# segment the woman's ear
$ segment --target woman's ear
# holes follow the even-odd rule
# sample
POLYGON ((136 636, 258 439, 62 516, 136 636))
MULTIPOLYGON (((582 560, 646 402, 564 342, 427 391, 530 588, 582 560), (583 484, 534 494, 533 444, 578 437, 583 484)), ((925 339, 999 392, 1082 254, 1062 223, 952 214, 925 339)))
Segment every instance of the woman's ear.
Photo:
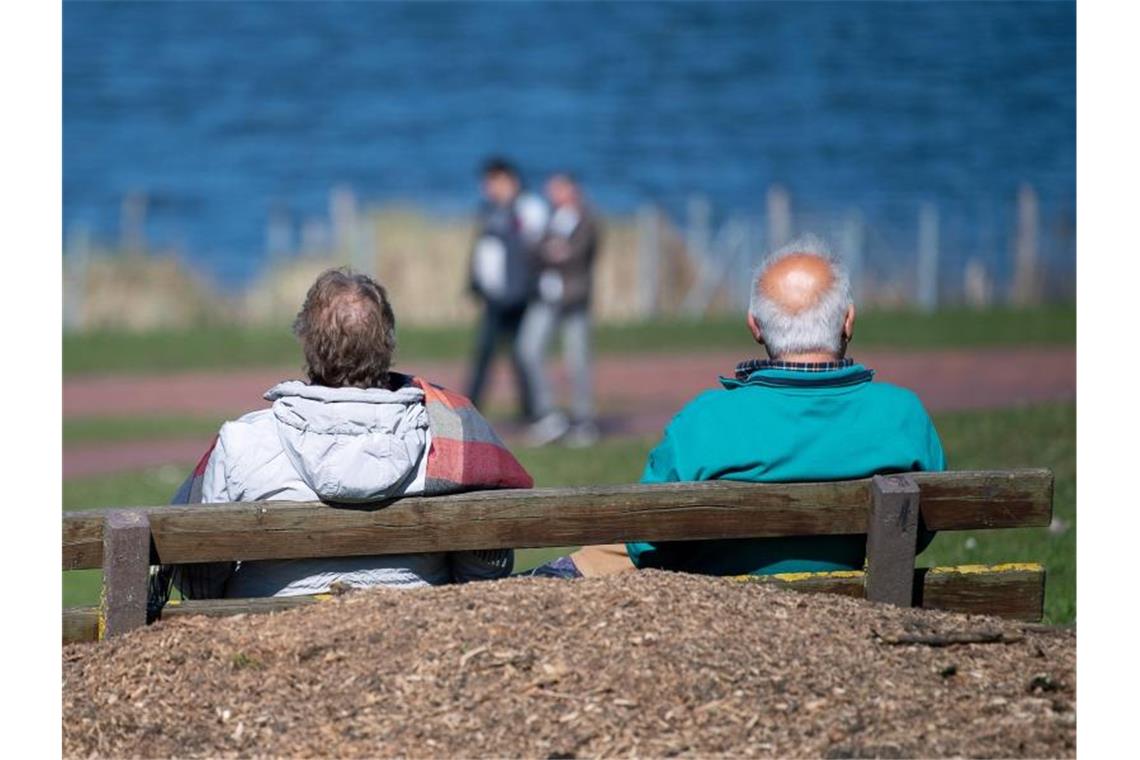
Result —
POLYGON ((764 345, 764 338, 760 327, 753 314, 749 311, 747 318, 747 324, 756 342, 761 345, 764 345))

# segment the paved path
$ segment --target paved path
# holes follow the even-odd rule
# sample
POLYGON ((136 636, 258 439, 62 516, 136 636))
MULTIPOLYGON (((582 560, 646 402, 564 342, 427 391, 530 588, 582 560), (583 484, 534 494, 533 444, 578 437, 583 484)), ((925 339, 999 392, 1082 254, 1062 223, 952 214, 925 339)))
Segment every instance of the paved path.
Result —
MULTIPOLYGON (((876 379, 915 389, 931 411, 978 409, 1075 398, 1075 350, 1071 347, 899 353, 869 352, 855 357, 877 371, 876 379)), ((196 372, 162 376, 102 376, 65 380, 63 405, 65 418, 101 416, 205 416, 230 417, 267 405, 260 394, 290 373, 272 370, 246 370, 230 372, 196 372)), ((741 354, 710 353, 690 355, 603 356, 597 363, 596 378, 604 432, 609 435, 652 435, 658 433, 675 411, 697 392, 715 385, 717 374, 729 374, 741 354)), ((196 460, 208 443, 208 436, 154 441, 69 446, 64 449, 64 478, 196 460)), ((433 362, 404 367, 451 388, 462 389, 465 367, 458 362, 433 362)), ((510 378, 505 366, 499 366, 494 379, 492 403, 507 405, 512 403, 510 378)), ((509 441, 519 433, 518 427, 504 422, 497 425, 509 441)), ((556 371, 556 382, 565 387, 565 376, 556 371)))

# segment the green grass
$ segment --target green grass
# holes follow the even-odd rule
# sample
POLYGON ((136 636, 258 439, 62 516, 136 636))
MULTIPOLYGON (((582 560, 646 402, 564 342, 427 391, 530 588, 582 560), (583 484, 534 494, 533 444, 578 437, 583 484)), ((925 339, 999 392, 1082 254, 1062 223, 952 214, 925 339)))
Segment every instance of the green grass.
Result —
MULTIPOLYGON (((284 326, 279 329, 218 326, 178 331, 160 331, 147 333, 101 332, 63 336, 63 367, 65 375, 108 372, 162 372, 197 369, 223 369, 265 367, 300 367, 301 361, 296 342, 284 326)), ((996 346, 1018 344, 1074 344, 1076 312, 1073 306, 1053 306, 1021 311, 1003 310, 984 311, 948 310, 928 315, 906 312, 869 312, 858 317, 854 350, 865 348, 919 349, 996 346)), ((673 352, 724 349, 746 351, 749 341, 742 318, 694 322, 673 321, 623 325, 601 325, 596 329, 595 342, 598 353, 673 352)), ((473 348, 473 328, 404 328, 400 328, 398 362, 466 358, 473 348)))
POLYGON ((952 469, 986 469, 998 467, 1043 466, 1052 469, 1055 475, 1054 514, 1067 529, 1057 535, 1044 528, 967 532, 943 532, 921 556, 926 565, 989 564, 1004 562, 1041 562, 1047 569, 1045 613, 1047 622, 1066 623, 1074 621, 1076 614, 1076 407, 1072 403, 1045 405, 983 413, 960 413, 936 416, 936 421, 952 469))
POLYGON ((224 416, 200 416, 136 417, 100 416, 75 419, 63 419, 63 445, 91 443, 108 443, 186 437, 208 437, 217 432, 225 420, 224 416))
MULTIPOLYGON (((922 564, 935 565, 1037 561, 1047 566, 1046 621, 1063 624, 1075 620, 1076 520, 1075 405, 1068 403, 984 412, 965 412, 935 416, 952 469, 987 469, 1024 466, 1049 466, 1056 474, 1055 514, 1068 528, 1058 535, 1045 528, 940 534, 922 557, 922 564)), ((636 482, 653 439, 607 441, 589 451, 558 448, 521 449, 516 453, 540 486, 566 486, 636 482)), ((184 476, 190 464, 185 467, 161 467, 130 473, 69 480, 63 484, 64 509, 165 504, 184 476)), ((98 597, 99 571, 64 573, 64 605, 93 604, 98 597)), ((515 566, 521 571, 566 552, 565 548, 520 551, 515 566)))

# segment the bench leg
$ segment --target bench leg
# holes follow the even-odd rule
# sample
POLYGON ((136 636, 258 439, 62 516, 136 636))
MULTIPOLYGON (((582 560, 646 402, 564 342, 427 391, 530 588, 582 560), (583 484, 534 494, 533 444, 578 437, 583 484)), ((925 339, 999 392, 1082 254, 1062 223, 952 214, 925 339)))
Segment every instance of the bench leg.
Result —
POLYGON ((919 511, 919 488, 913 478, 905 475, 874 476, 871 483, 872 502, 867 535, 867 568, 865 576, 865 596, 867 600, 909 607, 913 604, 913 585, 919 511))
POLYGON ((119 635, 146 624, 150 550, 150 525, 145 513, 126 510, 116 510, 108 513, 104 521, 102 602, 99 624, 100 639, 119 635))

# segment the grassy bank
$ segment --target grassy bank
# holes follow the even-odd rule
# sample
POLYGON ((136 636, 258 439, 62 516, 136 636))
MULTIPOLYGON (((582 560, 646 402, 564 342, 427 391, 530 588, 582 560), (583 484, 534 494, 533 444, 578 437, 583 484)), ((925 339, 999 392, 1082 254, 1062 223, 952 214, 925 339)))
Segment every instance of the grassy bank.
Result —
MULTIPOLYGON (((102 332, 63 336, 63 365, 65 375, 110 372, 165 372, 182 370, 269 367, 296 367, 300 362, 297 344, 286 328, 205 327, 193 330, 142 333, 102 332)), ((920 350, 924 349, 1054 344, 1071 345, 1075 342, 1076 310, 1069 305, 1017 311, 1005 310, 984 311, 948 310, 929 315, 907 312, 871 312, 859 316, 855 345, 861 348, 920 350)), ((699 322, 663 322, 622 325, 599 325, 594 340, 599 353, 659 352, 741 349, 748 344, 742 319, 718 319, 699 322)), ((399 332, 399 359, 406 360, 464 359, 472 351, 474 326, 461 328, 401 328, 399 332)))
MULTIPOLYGON (((922 556, 923 564, 965 564, 1040 560, 1048 569, 1046 609, 1047 621, 1061 623, 1075 620, 1076 518, 1075 405, 1055 404, 1016 409, 937 415, 936 420, 953 469, 1046 466, 1056 473, 1055 513, 1064 530, 1034 529, 943 533, 922 556)), ((594 449, 582 451, 557 448, 520 450, 518 455, 541 487, 636 482, 653 441, 649 439, 607 441, 594 449)), ((72 480, 64 483, 64 509, 165 504, 187 469, 170 466, 130 473, 72 480)), ((63 604, 93 604, 98 596, 99 571, 64 573, 63 604)), ((529 550, 518 553, 517 569, 525 569, 559 554, 560 550, 529 550)))

